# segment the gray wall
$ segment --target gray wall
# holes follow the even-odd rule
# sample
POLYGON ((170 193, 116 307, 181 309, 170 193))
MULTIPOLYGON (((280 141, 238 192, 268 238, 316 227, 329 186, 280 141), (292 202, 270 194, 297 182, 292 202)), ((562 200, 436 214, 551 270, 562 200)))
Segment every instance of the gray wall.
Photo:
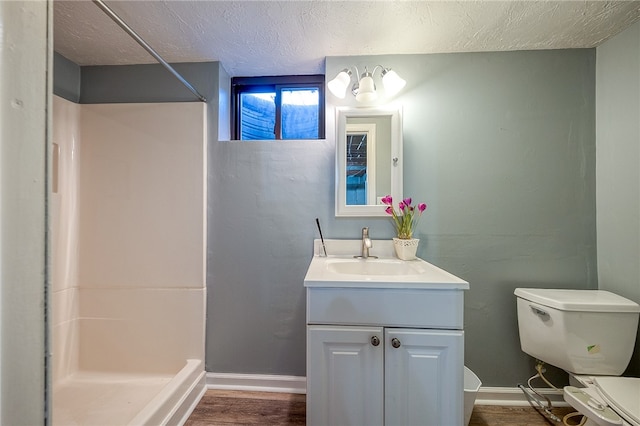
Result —
MULTIPOLYGON (((404 107, 405 194, 430 205, 417 232, 422 241, 418 255, 468 280, 472 286, 465 299, 466 362, 487 386, 513 386, 533 374, 533 360, 519 350, 513 289, 519 286, 537 287, 596 288, 595 185, 595 50, 582 50, 427 55, 397 55, 380 57, 326 58, 328 79, 344 66, 382 64, 394 67, 409 83, 395 100, 404 107)), ((370 226, 373 238, 390 238, 394 233, 388 218, 334 218, 334 105, 346 105, 327 95, 327 141, 217 142, 228 133, 223 99, 215 99, 210 118, 209 173, 208 264, 207 371, 295 375, 305 375, 305 314, 303 280, 312 252, 312 239, 317 237, 315 218, 320 218, 326 238, 359 238, 361 226, 370 226)), ((160 89, 137 84, 149 76, 143 71, 125 84, 120 73, 82 69, 82 100, 96 102, 114 102, 136 89, 140 93, 129 101, 152 101, 146 92, 160 89)), ((228 77, 220 67, 205 86, 212 92, 228 90, 228 77)))
POLYGON ((316 216, 326 225, 333 213, 332 173, 334 158, 334 143, 326 141, 284 141, 280 142, 213 142, 211 146, 209 190, 212 213, 209 217, 207 348, 207 371, 219 372, 305 375, 305 297, 303 279, 311 257, 316 216))
POLYGON ((54 51, 53 61, 55 78, 53 92, 57 95, 72 102, 78 103, 80 99, 81 79, 81 67, 54 51))
MULTIPOLYGON (((143 64, 137 65, 102 66, 81 66, 81 90, 80 103, 116 103, 139 102, 180 102, 199 101, 196 97, 166 69, 159 64, 143 64)), ((217 91, 218 71, 220 66, 218 62, 204 62, 200 63, 184 63, 170 64, 179 73, 210 102, 217 99, 217 91)))
MULTIPOLYGON (((404 106, 405 194, 430 205, 417 234, 422 240, 420 256, 472 282, 466 298, 466 362, 488 386, 513 386, 531 376, 533 360, 519 350, 514 291, 517 286, 596 288, 594 91, 595 87, 595 50, 401 56, 357 58, 358 65, 383 63, 391 65, 410 82, 396 101, 404 106)), ((220 199, 220 215, 233 214, 224 225, 212 218, 216 241, 229 243, 242 235, 252 242, 217 248, 227 255, 212 272, 208 336, 234 343, 228 347, 208 345, 208 369, 215 371, 255 372, 303 375, 304 340, 302 282, 314 232, 313 217, 321 217, 326 238, 358 238, 360 226, 369 225, 374 238, 389 238, 393 233, 388 219, 333 219, 333 163, 327 159, 321 175, 306 176, 302 171, 315 169, 323 158, 332 157, 334 138, 332 106, 338 104, 335 98, 328 97, 328 153, 323 149, 307 149, 302 156, 289 148, 304 143, 276 144, 269 142, 224 145, 227 154, 217 166, 228 170, 221 175, 234 176, 223 186, 238 194, 249 192, 247 200, 228 194, 220 199), (254 151, 262 152, 260 161, 247 161, 247 167, 257 167, 261 173, 245 178, 246 171, 236 168, 237 160, 254 151), (239 215, 230 205, 251 211, 239 215), (240 349, 255 346, 255 354, 240 349)), ((326 58, 328 78, 353 62, 353 58, 326 58)))
MULTIPOLYGON (((519 286, 596 288, 595 215, 595 137, 594 130, 595 50, 562 51, 370 57, 370 63, 390 64, 410 82, 396 101, 404 106, 405 168, 405 194, 430 205, 418 233, 422 241, 420 256, 472 282, 466 298, 466 362, 488 386, 513 386, 531 376, 533 361, 519 349, 513 289, 519 286)), ((340 105, 329 94, 327 110, 327 142, 217 142, 212 150, 210 189, 216 200, 210 220, 210 253, 207 370, 221 372, 304 375, 304 293, 302 282, 311 254, 311 241, 316 236, 314 217, 320 217, 326 238, 358 238, 361 226, 370 226, 374 238, 390 238, 393 231, 387 218, 337 219, 333 217, 334 135, 333 105, 340 105)), ((353 58, 327 58, 327 78, 353 62, 353 58)), ((367 57, 358 57, 366 65, 367 57)))
MULTIPOLYGON (((396 101, 404 107, 404 193, 417 201, 425 201, 429 207, 417 233, 421 241, 419 256, 469 281, 471 287, 465 296, 465 362, 480 378, 485 386, 514 386, 532 375, 534 359, 520 351, 514 290, 518 287, 596 288, 595 169, 595 50, 577 50, 380 57, 369 62, 391 66, 409 82, 396 101)), ((328 58, 327 79, 349 63, 349 58, 328 58)), ((562 380, 564 375, 550 367, 552 377, 562 380)), ((365 66, 367 58, 357 58, 365 66)))
MULTIPOLYGON (((598 265, 599 287, 616 293, 640 303, 640 157, 640 23, 636 23, 616 37, 597 48, 596 84, 597 172, 597 199, 598 265)), ((635 354, 627 373, 640 376, 640 336, 637 337, 635 354)))

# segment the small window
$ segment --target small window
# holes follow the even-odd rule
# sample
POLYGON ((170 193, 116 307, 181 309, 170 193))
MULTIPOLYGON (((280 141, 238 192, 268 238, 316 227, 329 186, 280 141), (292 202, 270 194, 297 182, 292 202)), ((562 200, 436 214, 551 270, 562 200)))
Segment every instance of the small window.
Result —
POLYGON ((245 77, 237 77, 232 79, 233 120, 232 125, 234 132, 233 139, 240 140, 299 139, 324 139, 324 115, 324 75, 310 75, 305 76, 245 77))

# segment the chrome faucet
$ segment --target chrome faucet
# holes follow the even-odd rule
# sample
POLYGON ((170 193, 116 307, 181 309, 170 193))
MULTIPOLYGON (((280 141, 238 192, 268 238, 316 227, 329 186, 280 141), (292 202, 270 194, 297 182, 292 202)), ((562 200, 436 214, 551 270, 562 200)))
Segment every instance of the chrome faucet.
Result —
POLYGON ((373 247, 372 241, 369 237, 369 228, 365 226, 362 230, 362 235, 361 256, 353 256, 356 258, 360 258, 364 259, 371 258, 377 258, 377 256, 369 256, 369 249, 373 247))

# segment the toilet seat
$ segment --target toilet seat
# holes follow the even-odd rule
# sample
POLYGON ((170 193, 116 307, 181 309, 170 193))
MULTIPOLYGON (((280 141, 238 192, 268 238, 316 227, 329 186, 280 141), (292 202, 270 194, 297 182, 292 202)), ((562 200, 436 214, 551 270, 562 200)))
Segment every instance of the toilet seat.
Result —
POLYGON ((595 377, 593 381, 599 394, 606 403, 623 417, 628 422, 634 426, 640 426, 640 378, 620 377, 595 377))

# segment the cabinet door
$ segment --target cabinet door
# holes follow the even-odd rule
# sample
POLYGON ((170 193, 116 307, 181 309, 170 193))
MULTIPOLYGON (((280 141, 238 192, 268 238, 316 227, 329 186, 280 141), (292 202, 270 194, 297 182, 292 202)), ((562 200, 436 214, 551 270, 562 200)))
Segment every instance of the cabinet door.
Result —
POLYGON ((459 426, 463 424, 463 332, 459 330, 440 330, 394 329, 385 329, 385 425, 419 425, 442 426, 459 426))
POLYGON ((369 426, 382 425, 384 404, 383 387, 383 340, 384 336, 382 327, 326 326, 317 326, 309 325, 307 331, 307 425, 327 426, 332 425, 365 425, 369 426))

